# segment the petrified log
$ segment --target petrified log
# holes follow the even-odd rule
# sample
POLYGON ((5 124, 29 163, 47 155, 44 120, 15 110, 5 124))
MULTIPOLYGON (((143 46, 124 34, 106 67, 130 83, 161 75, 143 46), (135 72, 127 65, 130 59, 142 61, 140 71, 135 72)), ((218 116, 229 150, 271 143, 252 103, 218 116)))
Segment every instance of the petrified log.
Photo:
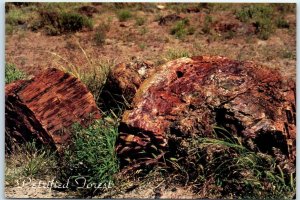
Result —
POLYGON ((44 144, 47 144, 60 150, 61 146, 67 144, 70 139, 70 133, 69 128, 75 123, 79 123, 83 125, 88 125, 91 121, 100 117, 100 113, 97 107, 92 94, 87 90, 86 86, 77 79, 69 74, 56 69, 48 69, 30 80, 25 80, 19 81, 6 85, 5 90, 5 118, 6 144, 9 149, 11 142, 20 143, 34 139, 44 144))
POLYGON ((120 134, 117 143, 117 152, 121 160, 122 166, 143 163, 149 164, 161 157, 170 147, 169 139, 174 136, 183 138, 194 137, 211 137, 213 130, 213 126, 222 126, 233 134, 243 138, 243 144, 251 149, 275 155, 274 150, 287 157, 290 164, 295 162, 296 119, 295 100, 295 82, 284 79, 277 70, 272 70, 266 67, 257 65, 252 62, 243 62, 231 60, 224 57, 212 56, 201 56, 190 58, 183 58, 165 64, 152 76, 144 81, 134 97, 131 110, 125 111, 119 129, 120 134))
POLYGON ((128 107, 130 104, 136 92, 143 81, 151 75, 155 71, 154 64, 150 62, 141 60, 134 57, 131 62, 127 63, 121 63, 115 66, 110 72, 106 83, 101 95, 101 101, 103 104, 103 110, 110 109, 115 107, 119 108, 120 107, 128 107))

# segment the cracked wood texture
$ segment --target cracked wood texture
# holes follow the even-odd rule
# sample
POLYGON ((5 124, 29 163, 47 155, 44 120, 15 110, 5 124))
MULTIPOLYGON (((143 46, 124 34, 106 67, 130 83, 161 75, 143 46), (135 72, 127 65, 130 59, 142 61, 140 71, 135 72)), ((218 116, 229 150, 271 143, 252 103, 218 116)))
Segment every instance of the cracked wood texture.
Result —
POLYGON ((116 149, 122 166, 130 165, 151 164, 168 151, 170 139, 174 136, 183 138, 194 137, 210 137, 214 126, 220 126, 224 127, 233 134, 243 138, 243 144, 250 149, 267 153, 284 155, 286 159, 292 166, 295 164, 296 132, 295 83, 282 77, 278 71, 250 62, 240 62, 217 56, 199 56, 191 58, 181 58, 161 66, 157 73, 144 81, 135 95, 131 110, 125 111, 119 128, 120 132, 116 149))
POLYGON ((33 139, 37 139, 37 141, 54 147, 60 151, 63 146, 68 143, 71 135, 69 128, 75 123, 79 123, 83 125, 87 125, 93 120, 101 117, 93 97, 84 84, 74 77, 57 69, 48 69, 30 80, 22 80, 6 85, 5 90, 5 101, 6 139, 6 144, 8 148, 14 143, 20 143, 33 139))

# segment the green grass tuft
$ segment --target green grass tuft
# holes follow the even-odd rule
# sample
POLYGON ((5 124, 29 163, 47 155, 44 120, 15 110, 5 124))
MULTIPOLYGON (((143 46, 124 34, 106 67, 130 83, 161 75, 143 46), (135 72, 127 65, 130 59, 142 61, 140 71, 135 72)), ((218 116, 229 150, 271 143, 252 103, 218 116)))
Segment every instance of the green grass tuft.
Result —
POLYGON ((117 128, 117 124, 115 124, 109 120, 105 121, 101 119, 96 121, 88 127, 83 127, 79 124, 75 124, 73 128, 73 133, 72 144, 65 150, 65 154, 62 161, 62 170, 61 174, 63 178, 67 179, 71 176, 74 180, 79 177, 85 177, 88 183, 112 184, 114 181, 113 175, 119 170, 118 163, 115 151, 115 146, 116 140, 118 133, 117 128))
POLYGON ((16 147, 12 153, 6 158, 5 177, 6 184, 15 186, 22 178, 40 178, 43 176, 47 176, 55 174, 57 163, 57 158, 54 152, 49 148, 45 146, 38 147, 36 141, 31 141, 33 142, 28 142, 20 146, 16 147))
POLYGON ((24 79, 26 77, 25 73, 18 69, 14 64, 6 63, 5 66, 5 84, 8 84, 17 80, 24 79))
POLYGON ((129 10, 125 9, 123 9, 117 12, 117 16, 120 22, 122 22, 126 21, 131 18, 132 18, 132 14, 129 10))

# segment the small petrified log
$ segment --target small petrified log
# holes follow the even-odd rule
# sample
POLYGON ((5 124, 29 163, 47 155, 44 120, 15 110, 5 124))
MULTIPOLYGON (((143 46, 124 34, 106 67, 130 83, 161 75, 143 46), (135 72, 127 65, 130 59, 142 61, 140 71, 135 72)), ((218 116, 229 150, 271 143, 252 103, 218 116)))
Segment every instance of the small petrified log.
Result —
POLYGON ((103 105, 103 110, 114 108, 121 108, 119 107, 125 108, 129 106, 135 94, 139 87, 145 79, 155 72, 154 64, 150 62, 141 60, 137 58, 133 58, 131 62, 125 63, 121 63, 115 66, 110 72, 106 83, 103 89, 101 96, 101 101, 103 105))
POLYGON ((86 86, 77 79, 69 74, 56 69, 48 69, 29 80, 17 81, 13 83, 6 85, 5 90, 5 120, 6 144, 8 148, 14 143, 20 143, 34 139, 44 144, 47 144, 56 148, 60 151, 61 147, 69 142, 70 134, 69 128, 75 123, 79 123, 83 125, 88 125, 91 121, 100 117, 100 113, 97 107, 92 94, 87 90, 86 86))
POLYGON ((296 119, 295 100, 295 82, 283 79, 278 71, 257 65, 252 62, 242 62, 216 56, 200 56, 198 57, 177 59, 160 67, 156 73, 144 81, 134 97, 131 110, 125 111, 119 129, 120 133, 117 143, 117 152, 121 160, 122 166, 142 163, 149 164, 161 157, 165 152, 170 151, 170 138, 175 137, 185 138, 198 137, 210 137, 215 125, 224 127, 233 134, 242 138, 244 145, 251 149, 275 155, 279 153, 287 157, 289 163, 293 165, 295 161, 296 119))

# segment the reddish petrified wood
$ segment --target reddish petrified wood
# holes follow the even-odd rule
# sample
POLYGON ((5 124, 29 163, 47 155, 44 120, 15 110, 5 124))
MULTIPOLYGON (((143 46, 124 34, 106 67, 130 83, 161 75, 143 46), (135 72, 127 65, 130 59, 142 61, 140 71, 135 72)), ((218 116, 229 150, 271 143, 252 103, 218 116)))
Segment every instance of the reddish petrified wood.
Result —
MULTIPOLYGON (((101 101, 106 108, 110 109, 116 107, 122 107, 126 104, 128 106, 131 102, 136 92, 143 81, 147 78, 155 71, 154 64, 150 62, 140 60, 135 58, 131 62, 127 63, 121 63, 115 66, 110 72, 105 86, 102 91, 101 97, 101 101)), ((105 110, 105 108, 102 109, 105 110)))
POLYGON ((275 154, 279 152, 287 157, 290 164, 295 162, 296 119, 295 100, 295 83, 284 79, 277 71, 249 62, 242 62, 216 56, 201 56, 190 58, 183 58, 165 64, 152 76, 144 81, 137 92, 133 100, 133 109, 125 111, 119 130, 120 134, 117 144, 117 152, 123 165, 138 163, 153 163, 153 154, 161 156, 168 150, 170 137, 210 137, 214 125, 225 127, 232 133, 243 138, 243 142, 247 147, 267 153, 275 154))
POLYGON ((97 107, 92 94, 87 90, 86 86, 77 79, 69 74, 56 69, 48 69, 32 79, 19 81, 6 85, 5 90, 5 101, 6 137, 7 146, 9 142, 23 142, 32 139, 36 139, 44 144, 48 144, 60 149, 61 145, 67 144, 70 138, 70 133, 68 128, 75 123, 80 123, 86 125, 95 119, 100 118, 100 113, 97 107))

